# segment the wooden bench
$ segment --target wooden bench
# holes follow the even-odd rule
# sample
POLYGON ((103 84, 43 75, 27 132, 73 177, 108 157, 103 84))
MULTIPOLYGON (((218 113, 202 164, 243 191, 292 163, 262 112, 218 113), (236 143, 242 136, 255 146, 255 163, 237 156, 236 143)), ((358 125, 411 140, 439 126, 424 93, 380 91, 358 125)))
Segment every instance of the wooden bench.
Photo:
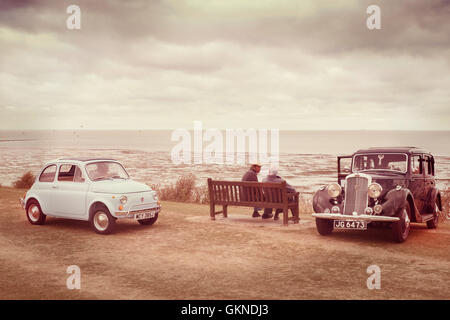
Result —
POLYGON ((213 221, 217 214, 223 214, 223 218, 227 218, 227 206, 238 206, 264 208, 283 209, 283 225, 288 226, 288 220, 293 220, 297 224, 299 220, 299 192, 288 192, 286 186, 286 182, 278 183, 247 182, 235 181, 225 181, 213 180, 209 177, 208 182, 208 189, 210 201, 210 216, 213 221), (294 218, 288 219, 288 209, 292 209, 294 218), (216 212, 215 205, 221 205, 224 210, 216 212))

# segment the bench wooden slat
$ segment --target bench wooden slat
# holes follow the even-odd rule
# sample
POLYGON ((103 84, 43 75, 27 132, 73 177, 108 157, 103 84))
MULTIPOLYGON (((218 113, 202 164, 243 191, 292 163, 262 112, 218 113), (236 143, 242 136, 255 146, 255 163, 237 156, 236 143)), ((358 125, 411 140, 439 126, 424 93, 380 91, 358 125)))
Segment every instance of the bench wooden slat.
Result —
POLYGON ((255 207, 279 209, 283 209, 283 224, 287 226, 288 220, 288 209, 292 209, 297 221, 299 212, 298 203, 298 193, 287 193, 286 182, 280 183, 270 183, 234 181, 221 181, 208 179, 208 189, 210 197, 210 211, 211 219, 215 219, 215 214, 223 213, 223 217, 227 217, 227 209, 228 205, 237 206, 255 207), (223 205, 223 210, 219 212, 215 212, 215 205, 223 205))

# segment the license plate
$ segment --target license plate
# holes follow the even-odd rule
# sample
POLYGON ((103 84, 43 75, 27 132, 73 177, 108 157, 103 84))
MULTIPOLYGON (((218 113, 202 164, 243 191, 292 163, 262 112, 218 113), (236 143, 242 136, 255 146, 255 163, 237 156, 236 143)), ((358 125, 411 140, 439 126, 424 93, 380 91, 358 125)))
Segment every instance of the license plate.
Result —
POLYGON ((154 218, 157 212, 157 210, 151 210, 153 211, 144 212, 135 214, 135 219, 138 220, 153 218, 154 218))
POLYGON ((349 229, 366 230, 367 228, 367 223, 366 221, 348 220, 334 220, 334 228, 337 229, 349 229))

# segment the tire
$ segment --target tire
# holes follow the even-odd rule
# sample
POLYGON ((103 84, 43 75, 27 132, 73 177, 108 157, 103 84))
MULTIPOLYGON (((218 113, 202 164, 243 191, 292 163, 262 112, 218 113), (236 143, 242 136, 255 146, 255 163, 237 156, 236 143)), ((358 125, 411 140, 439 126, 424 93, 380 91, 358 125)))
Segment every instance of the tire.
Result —
POLYGON ((33 225, 42 225, 44 224, 46 219, 46 215, 42 212, 42 210, 38 201, 34 199, 30 199, 32 200, 29 200, 26 206, 26 215, 29 222, 33 225))
POLYGON ((400 221, 394 222, 392 224, 392 233, 394 241, 400 243, 404 242, 407 238, 409 234, 410 228, 410 221, 411 211, 410 206, 408 201, 405 206, 400 211, 398 215, 400 219, 400 221))
POLYGON ((435 204, 435 212, 434 217, 433 219, 426 222, 427 226, 429 229, 433 229, 437 228, 439 221, 440 214, 439 209, 437 204, 435 204))
POLYGON ((157 212, 153 218, 138 220, 138 222, 142 225, 148 225, 146 226, 152 225, 157 221, 158 217, 158 213, 157 212))
POLYGON ((333 230, 333 221, 335 220, 324 219, 316 218, 316 227, 319 234, 324 236, 327 235, 331 234, 333 230))
POLYGON ((113 217, 111 215, 106 207, 98 207, 94 212, 91 219, 91 225, 93 229, 96 233, 104 235, 112 233, 115 227, 116 219, 113 217))

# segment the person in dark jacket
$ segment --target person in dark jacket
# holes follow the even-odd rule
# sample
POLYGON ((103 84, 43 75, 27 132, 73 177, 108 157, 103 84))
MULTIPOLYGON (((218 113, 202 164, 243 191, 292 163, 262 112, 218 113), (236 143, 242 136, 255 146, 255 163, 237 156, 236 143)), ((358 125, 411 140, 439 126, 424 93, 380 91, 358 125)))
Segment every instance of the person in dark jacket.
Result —
MULTIPOLYGON (((263 182, 277 183, 281 183, 286 181, 279 176, 278 175, 278 169, 274 167, 269 168, 269 173, 267 177, 263 179, 263 182)), ((273 216, 272 213, 273 208, 264 208, 263 218, 270 218, 273 216)), ((293 188, 290 184, 286 183, 287 192, 295 192, 295 188, 293 188)), ((274 220, 278 220, 279 218, 279 214, 284 210, 280 209, 277 209, 275 213, 274 220)), ((294 212, 291 213, 294 215, 294 212)))
MULTIPOLYGON (((252 164, 250 168, 243 176, 241 180, 243 181, 252 182, 258 182, 258 178, 257 176, 261 169, 261 165, 259 164, 252 164)), ((255 207, 252 216, 254 218, 260 217, 259 210, 261 210, 261 208, 259 208, 255 207)), ((243 188, 244 190, 243 195, 247 195, 246 194, 245 187, 243 188)), ((244 202, 245 200, 245 196, 243 198, 244 202)))

